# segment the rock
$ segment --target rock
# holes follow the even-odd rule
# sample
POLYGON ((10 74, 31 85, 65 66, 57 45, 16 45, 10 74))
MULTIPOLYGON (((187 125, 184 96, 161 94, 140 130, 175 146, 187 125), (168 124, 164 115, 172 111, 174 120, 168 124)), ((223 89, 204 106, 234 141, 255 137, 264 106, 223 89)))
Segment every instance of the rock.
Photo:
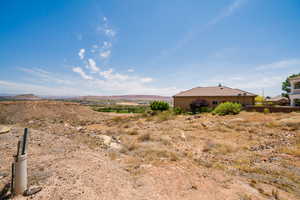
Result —
POLYGON ((1 128, 0 129, 0 134, 4 134, 10 132, 11 128, 9 127, 3 127, 1 128))
POLYGON ((235 118, 230 120, 229 119, 228 123, 240 122, 244 122, 245 120, 242 118, 235 118))
POLYGON ((181 132, 181 137, 184 141, 186 138, 186 137, 184 132, 181 132))
POLYGON ((80 126, 75 129, 79 132, 85 131, 84 130, 85 128, 81 126, 80 126))
POLYGON ((24 192, 24 196, 30 196, 35 194, 41 191, 42 189, 42 187, 31 187, 24 192))
POLYGON ((103 139, 103 143, 108 146, 110 146, 111 142, 112 142, 112 138, 110 136, 104 135, 100 135, 99 137, 102 141, 103 139))
POLYGON ((122 149, 122 145, 114 142, 111 142, 109 146, 110 148, 111 149, 116 151, 120 151, 122 149))
POLYGON ((8 177, 10 175, 7 173, 1 173, 0 171, 0 179, 3 178, 8 177))

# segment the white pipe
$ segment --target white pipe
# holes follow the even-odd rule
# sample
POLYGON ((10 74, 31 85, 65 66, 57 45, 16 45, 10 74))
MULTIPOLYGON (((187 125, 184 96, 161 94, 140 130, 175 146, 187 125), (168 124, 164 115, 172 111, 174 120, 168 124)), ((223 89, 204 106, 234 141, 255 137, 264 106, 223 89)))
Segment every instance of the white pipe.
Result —
POLYGON ((19 155, 16 162, 15 163, 15 173, 14 190, 14 194, 17 195, 21 194, 22 196, 25 191, 26 191, 27 187, 27 155, 26 154, 22 155, 19 155))

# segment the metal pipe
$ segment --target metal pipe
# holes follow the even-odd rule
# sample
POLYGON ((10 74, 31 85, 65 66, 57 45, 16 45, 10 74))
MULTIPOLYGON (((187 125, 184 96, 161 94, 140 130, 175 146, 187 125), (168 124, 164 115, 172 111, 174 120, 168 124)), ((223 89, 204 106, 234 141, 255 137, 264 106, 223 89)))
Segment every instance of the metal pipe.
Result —
POLYGON ((19 194, 23 195, 27 188, 27 156, 25 153, 24 155, 20 155, 17 162, 15 162, 15 172, 14 189, 14 194, 19 195, 19 194))
POLYGON ((14 163, 12 163, 11 170, 11 175, 12 173, 11 178, 11 197, 13 197, 14 193, 14 184, 15 172, 15 168, 14 163))
POLYGON ((23 141, 22 148, 22 154, 20 155, 24 155, 26 150, 27 137, 28 133, 28 128, 25 128, 24 131, 23 141))
POLYGON ((17 146, 17 153, 15 159, 16 157, 16 161, 17 163, 18 159, 20 152, 20 148, 21 142, 19 139, 17 146))

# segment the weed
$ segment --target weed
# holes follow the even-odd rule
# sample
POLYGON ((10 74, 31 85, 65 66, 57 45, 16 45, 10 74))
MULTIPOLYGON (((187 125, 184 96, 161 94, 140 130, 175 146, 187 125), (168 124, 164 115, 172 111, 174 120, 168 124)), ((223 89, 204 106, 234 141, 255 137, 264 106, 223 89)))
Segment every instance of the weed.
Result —
POLYGON ((131 130, 127 131, 127 134, 130 135, 138 135, 138 131, 135 129, 133 130, 131 130))
POLYGON ((150 134, 148 133, 144 133, 146 134, 143 134, 138 137, 138 141, 143 142, 150 141, 151 139, 150 134))

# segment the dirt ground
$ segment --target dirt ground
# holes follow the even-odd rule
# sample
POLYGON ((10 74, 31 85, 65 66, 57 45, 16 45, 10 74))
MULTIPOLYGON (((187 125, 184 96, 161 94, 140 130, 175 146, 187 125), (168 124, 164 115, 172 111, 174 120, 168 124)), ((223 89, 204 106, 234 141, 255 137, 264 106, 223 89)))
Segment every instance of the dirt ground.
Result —
POLYGON ((143 200, 158 199, 183 200, 261 200, 268 199, 293 200, 300 199, 300 113, 277 114, 267 114, 247 112, 229 116, 215 116, 210 114, 173 116, 169 113, 162 113, 154 116, 150 115, 98 113, 78 104, 49 101, 39 101, 35 102, 0 102, 0 133, 3 127, 11 130, 0 135, 0 191, 10 180, 10 167, 15 153, 18 140, 23 133, 23 127, 29 127, 30 136, 28 162, 29 186, 42 186, 42 191, 30 197, 16 197, 16 199, 118 199, 143 200))

